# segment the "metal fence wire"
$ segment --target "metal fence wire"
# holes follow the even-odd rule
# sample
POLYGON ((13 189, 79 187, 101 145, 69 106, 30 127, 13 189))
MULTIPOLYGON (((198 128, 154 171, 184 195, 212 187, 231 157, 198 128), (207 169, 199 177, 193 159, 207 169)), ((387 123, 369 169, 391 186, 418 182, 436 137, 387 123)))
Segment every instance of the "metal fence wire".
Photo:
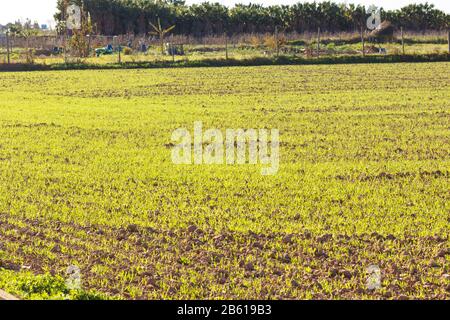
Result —
MULTIPOLYGON (((164 49, 168 55, 183 55, 191 50, 204 54, 220 51, 228 58, 229 49, 239 47, 257 49, 260 54, 264 55, 269 54, 273 55, 277 54, 289 55, 304 54, 308 56, 315 55, 333 55, 332 51, 327 48, 327 44, 334 42, 351 41, 361 42, 362 34, 354 33, 341 33, 337 34, 323 33, 279 33, 275 31, 274 33, 256 34, 219 35, 205 36, 200 38, 187 35, 175 35, 167 36, 164 40, 164 49), (279 42, 284 44, 303 43, 303 49, 298 46, 278 46, 279 42), (277 41, 271 41, 277 45, 269 48, 267 44, 270 37, 277 41)), ((39 59, 75 57, 83 58, 87 57, 94 57, 96 53, 95 49, 104 48, 110 48, 114 50, 128 48, 132 55, 145 52, 152 47, 155 54, 160 49, 161 43, 157 36, 138 35, 130 34, 115 36, 91 35, 86 37, 87 47, 87 55, 80 56, 80 52, 74 49, 70 44, 71 36, 57 35, 42 35, 26 37, 2 33, 0 37, 0 64, 9 63, 26 63, 35 59, 39 59)), ((449 42, 450 51, 450 33, 444 32, 426 33, 429 38, 437 39, 443 43, 449 42)), ((350 54, 365 54, 364 48, 374 51, 369 53, 377 53, 377 48, 370 48, 368 42, 366 48, 364 42, 360 48, 350 54)), ((395 35, 396 39, 403 38, 403 33, 395 35)), ((409 34, 410 37, 425 36, 420 34, 409 34)), ((403 54, 405 48, 403 43, 403 54)))

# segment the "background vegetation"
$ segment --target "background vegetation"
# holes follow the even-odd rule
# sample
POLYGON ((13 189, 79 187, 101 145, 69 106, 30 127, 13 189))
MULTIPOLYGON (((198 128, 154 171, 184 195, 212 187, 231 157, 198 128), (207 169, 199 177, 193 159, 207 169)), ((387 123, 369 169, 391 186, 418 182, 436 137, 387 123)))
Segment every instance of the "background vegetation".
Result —
MULTIPOLYGON (((197 36, 203 36, 212 34, 258 33, 273 32, 276 27, 287 32, 294 31, 300 33, 321 29, 328 32, 359 31, 366 23, 367 16, 365 7, 351 4, 347 5, 331 2, 319 2, 299 3, 291 6, 283 5, 265 6, 254 4, 245 5, 239 4, 234 7, 230 8, 218 3, 205 2, 201 4, 185 5, 184 1, 176 0, 166 0, 160 1, 146 0, 58 0, 58 13, 54 16, 58 21, 63 19, 63 8, 68 3, 84 4, 85 9, 90 13, 97 32, 104 35, 116 35, 129 33, 142 34, 152 31, 150 22, 155 23, 159 17, 163 25, 167 26, 176 25, 174 32, 178 34, 197 36)), ((409 5, 401 9, 389 11, 382 10, 382 18, 391 21, 395 26, 417 31, 446 29, 449 25, 450 15, 434 8, 431 3, 409 5)))

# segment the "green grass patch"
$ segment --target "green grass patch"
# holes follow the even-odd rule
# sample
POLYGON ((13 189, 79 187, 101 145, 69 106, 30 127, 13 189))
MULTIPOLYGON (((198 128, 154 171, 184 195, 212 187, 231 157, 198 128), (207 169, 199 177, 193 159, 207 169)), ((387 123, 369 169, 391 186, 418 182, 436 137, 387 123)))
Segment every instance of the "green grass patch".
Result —
MULTIPOLYGON (((38 64, 24 64, 16 63, 8 65, 4 64, 0 65, 0 71, 38 71, 61 70, 96 70, 103 69, 107 70, 122 69, 141 69, 164 68, 185 68, 214 67, 262 66, 279 65, 311 65, 334 64, 354 64, 377 63, 396 63, 405 62, 409 63, 432 62, 441 62, 450 61, 450 55, 446 53, 437 53, 435 54, 393 55, 372 55, 360 56, 344 55, 322 56, 314 58, 305 58, 292 56, 268 57, 267 58, 261 57, 237 59, 223 59, 179 60, 174 62, 170 61, 155 61, 131 62, 99 64, 82 62, 72 63, 38 64)), ((336 48, 332 45, 332 49, 336 48)))
POLYGON ((36 275, 30 272, 24 271, 20 271, 20 272, 2 269, 0 267, 0 288, 9 293, 21 299, 28 300, 103 300, 108 298, 103 294, 88 292, 81 290, 72 290, 67 287, 64 279, 60 276, 51 276, 50 274, 36 275))

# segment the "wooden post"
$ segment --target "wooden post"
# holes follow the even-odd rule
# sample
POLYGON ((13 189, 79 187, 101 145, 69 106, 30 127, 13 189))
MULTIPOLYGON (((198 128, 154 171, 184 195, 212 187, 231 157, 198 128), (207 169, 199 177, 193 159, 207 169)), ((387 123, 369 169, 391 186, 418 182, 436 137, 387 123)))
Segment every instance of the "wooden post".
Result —
POLYGON ((64 0, 64 4, 63 8, 62 17, 64 22, 63 39, 64 60, 64 63, 67 63, 67 36, 68 32, 67 23, 67 14, 68 4, 68 0, 64 0))
POLYGON ((175 60, 175 47, 172 41, 171 45, 172 61, 174 64, 175 60))
POLYGON ((87 53, 88 57, 90 57, 91 45, 91 36, 89 35, 87 35, 88 39, 88 46, 87 53))
POLYGON ((117 44, 117 40, 118 36, 113 36, 113 46, 115 46, 117 48, 118 52, 118 63, 121 64, 121 54, 120 41, 118 46, 117 44))
POLYGON ((228 51, 228 37, 226 33, 224 34, 225 40, 225 46, 226 56, 226 60, 230 59, 229 58, 228 51))
POLYGON ((172 33, 171 38, 171 42, 170 46, 172 58, 172 62, 174 63, 175 61, 175 53, 174 40, 174 36, 172 33))
POLYGON ((365 42, 364 29, 365 28, 361 27, 361 33, 362 49, 362 54, 364 58, 365 56, 365 42))
POLYGON ((320 54, 320 35, 321 31, 319 26, 318 30, 317 39, 317 55, 319 58, 320 54))
POLYGON ((67 63, 67 33, 66 35, 67 31, 66 29, 63 34, 63 42, 64 58, 64 62, 67 63))
POLYGON ((276 53, 277 57, 279 57, 279 49, 278 34, 278 28, 276 25, 275 30, 275 37, 276 53))
POLYGON ((404 36, 403 27, 401 27, 401 35, 402 51, 403 55, 405 55, 405 51, 404 36))
POLYGON ((450 54, 450 30, 448 30, 448 51, 450 54))
POLYGON ((7 61, 9 65, 10 63, 10 44, 9 35, 9 31, 7 31, 6 34, 6 39, 7 55, 7 61))
POLYGON ((69 36, 69 29, 66 28, 63 33, 63 42, 64 58, 64 62, 67 63, 69 62, 68 51, 68 44, 67 44, 69 36))

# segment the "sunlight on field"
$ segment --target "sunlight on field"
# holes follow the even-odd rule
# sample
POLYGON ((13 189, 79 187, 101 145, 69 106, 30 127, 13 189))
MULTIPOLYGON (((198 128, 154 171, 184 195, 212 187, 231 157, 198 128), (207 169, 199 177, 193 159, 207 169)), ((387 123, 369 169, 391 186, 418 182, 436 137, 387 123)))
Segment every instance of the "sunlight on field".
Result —
POLYGON ((81 267, 85 287, 113 296, 133 298, 345 298, 399 297, 399 293, 413 297, 448 297, 443 276, 450 271, 447 252, 449 229, 449 125, 450 63, 418 64, 349 65, 139 70, 0 73, 0 265, 28 265, 34 273, 54 272, 62 275, 70 263, 81 267), (260 166, 175 166, 171 160, 171 133, 181 126, 193 131, 194 121, 202 121, 205 128, 277 128, 281 135, 280 172, 274 176, 260 176, 260 166), (372 263, 383 269, 383 289, 374 292, 365 289, 366 269, 372 263))

